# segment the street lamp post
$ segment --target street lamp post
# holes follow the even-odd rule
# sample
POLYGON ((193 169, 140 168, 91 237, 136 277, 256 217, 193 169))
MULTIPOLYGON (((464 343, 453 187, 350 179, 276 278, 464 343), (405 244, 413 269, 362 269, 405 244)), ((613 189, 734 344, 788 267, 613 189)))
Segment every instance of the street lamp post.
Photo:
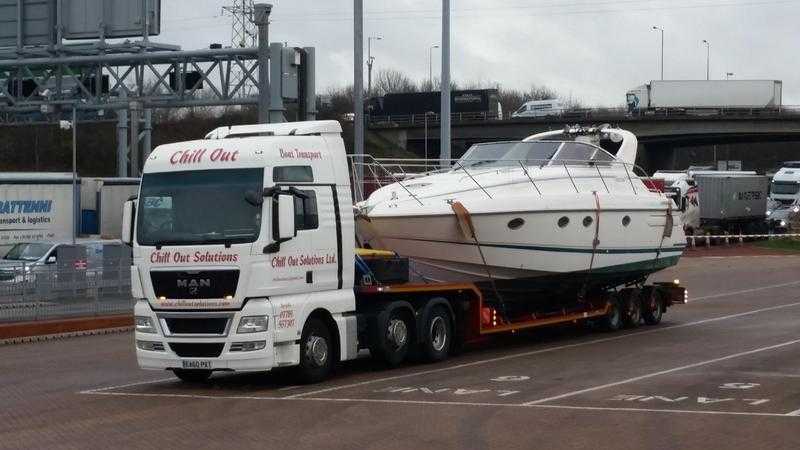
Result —
POLYGON ((434 49, 439 49, 439 44, 435 44, 429 47, 429 80, 431 91, 435 90, 434 89, 433 81, 432 68, 432 53, 434 49))
POLYGON ((371 54, 371 44, 372 40, 380 40, 384 39, 380 36, 369 36, 368 39, 368 55, 367 59, 368 71, 368 79, 367 98, 369 99, 371 96, 372 72, 374 60, 375 59, 371 54))
POLYGON ((710 43, 706 40, 701 41, 706 45, 707 49, 707 80, 710 80, 710 43))
POLYGON ((76 143, 77 133, 76 129, 77 119, 76 107, 73 104, 72 111, 72 121, 60 120, 59 125, 62 130, 72 130, 72 210, 72 231, 71 233, 72 241, 73 246, 76 242, 77 214, 77 208, 78 202, 76 193, 77 189, 77 147, 76 143))
POLYGON ((664 78, 664 29, 660 27, 656 26, 653 26, 652 29, 655 30, 660 31, 661 35, 661 48, 660 63, 661 79, 663 82, 664 78))

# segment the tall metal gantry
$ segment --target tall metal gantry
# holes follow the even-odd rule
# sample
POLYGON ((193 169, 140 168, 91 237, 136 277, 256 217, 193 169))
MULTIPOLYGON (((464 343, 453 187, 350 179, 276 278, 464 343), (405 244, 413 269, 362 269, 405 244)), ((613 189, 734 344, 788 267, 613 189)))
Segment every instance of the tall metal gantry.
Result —
MULTIPOLYGON (((255 9, 253 0, 233 0, 231 5, 222 7, 223 14, 230 15, 232 19, 231 32, 231 47, 236 48, 252 48, 256 46, 258 41, 258 27, 255 22, 255 9)), ((246 80, 238 94, 243 97, 250 96, 256 87, 257 83, 249 83, 247 74, 237 68, 232 72, 233 83, 246 80)))
POLYGON ((217 48, 185 51, 176 46, 155 43, 147 39, 119 44, 108 44, 103 41, 86 44, 31 47, 0 52, 0 126, 17 124, 52 123, 75 110, 79 121, 93 120, 106 121, 107 111, 115 111, 117 123, 117 171, 119 176, 127 176, 129 160, 131 176, 138 176, 140 164, 149 153, 152 108, 173 108, 205 106, 253 105, 259 108, 259 121, 281 122, 285 120, 284 101, 297 102, 299 118, 313 120, 316 114, 315 53, 312 47, 301 48, 285 47, 281 44, 268 45, 268 27, 271 4, 255 4, 251 1, 259 43, 246 47, 217 48), (128 155, 128 133, 130 137, 130 159, 128 155), (273 68, 271 80, 268 65, 273 68))

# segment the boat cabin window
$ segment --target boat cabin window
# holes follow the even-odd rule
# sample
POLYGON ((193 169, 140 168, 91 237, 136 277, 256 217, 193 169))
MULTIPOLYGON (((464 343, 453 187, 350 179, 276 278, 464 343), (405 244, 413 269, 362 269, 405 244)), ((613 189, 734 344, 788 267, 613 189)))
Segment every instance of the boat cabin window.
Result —
POLYGON ((553 157, 561 143, 556 141, 535 141, 531 142, 499 142, 473 145, 455 165, 454 170, 459 170, 463 167, 478 168, 518 166, 521 160, 529 165, 544 164, 553 157))
POLYGON ((614 161, 614 157, 605 151, 597 147, 580 142, 565 142, 559 151, 557 155, 553 158, 553 162, 572 164, 583 164, 590 161, 597 163, 609 163, 614 161))

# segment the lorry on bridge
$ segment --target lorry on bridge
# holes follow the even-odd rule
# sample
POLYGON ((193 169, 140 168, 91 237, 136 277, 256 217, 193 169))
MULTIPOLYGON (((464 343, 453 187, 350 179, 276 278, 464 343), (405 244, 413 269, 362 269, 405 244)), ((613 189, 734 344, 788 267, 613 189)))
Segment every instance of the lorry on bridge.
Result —
POLYGON ((328 376, 337 361, 355 359, 362 350, 394 367, 413 354, 427 361, 441 361, 464 344, 483 341, 490 335, 548 325, 592 321, 608 330, 657 323, 670 304, 685 303, 687 292, 675 282, 623 287, 612 291, 588 292, 558 304, 512 316, 473 283, 413 283, 407 259, 388 252, 356 249, 350 175, 339 123, 332 120, 220 128, 208 134, 205 139, 158 146, 147 159, 138 197, 127 201, 123 209, 122 241, 133 246, 132 292, 135 302, 135 349, 140 368, 171 371, 183 381, 205 381, 213 371, 267 371, 282 367, 295 367, 301 382, 317 382, 328 376))
POLYGON ((630 90, 626 93, 626 104, 630 113, 645 112, 671 111, 676 113, 699 114, 719 113, 725 110, 760 109, 779 109, 782 105, 782 81, 778 80, 654 80, 630 90))

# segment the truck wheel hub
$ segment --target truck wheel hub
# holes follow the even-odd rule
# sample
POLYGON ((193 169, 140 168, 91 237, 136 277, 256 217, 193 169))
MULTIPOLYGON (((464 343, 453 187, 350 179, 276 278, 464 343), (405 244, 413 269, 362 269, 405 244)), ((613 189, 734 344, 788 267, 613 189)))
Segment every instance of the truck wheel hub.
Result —
POLYGON ((392 319, 389 323, 387 334, 388 341, 396 348, 400 348, 406 343, 407 339, 408 331, 405 322, 399 319, 392 319))
POLYGON ((306 355, 313 364, 319 367, 324 366, 327 360, 328 348, 327 341, 321 337, 315 336, 310 336, 306 346, 306 355))
POLYGON ((444 321, 441 317, 437 317, 432 321, 430 330, 431 342, 432 346, 434 350, 438 352, 442 351, 446 344, 447 336, 446 325, 444 321))

